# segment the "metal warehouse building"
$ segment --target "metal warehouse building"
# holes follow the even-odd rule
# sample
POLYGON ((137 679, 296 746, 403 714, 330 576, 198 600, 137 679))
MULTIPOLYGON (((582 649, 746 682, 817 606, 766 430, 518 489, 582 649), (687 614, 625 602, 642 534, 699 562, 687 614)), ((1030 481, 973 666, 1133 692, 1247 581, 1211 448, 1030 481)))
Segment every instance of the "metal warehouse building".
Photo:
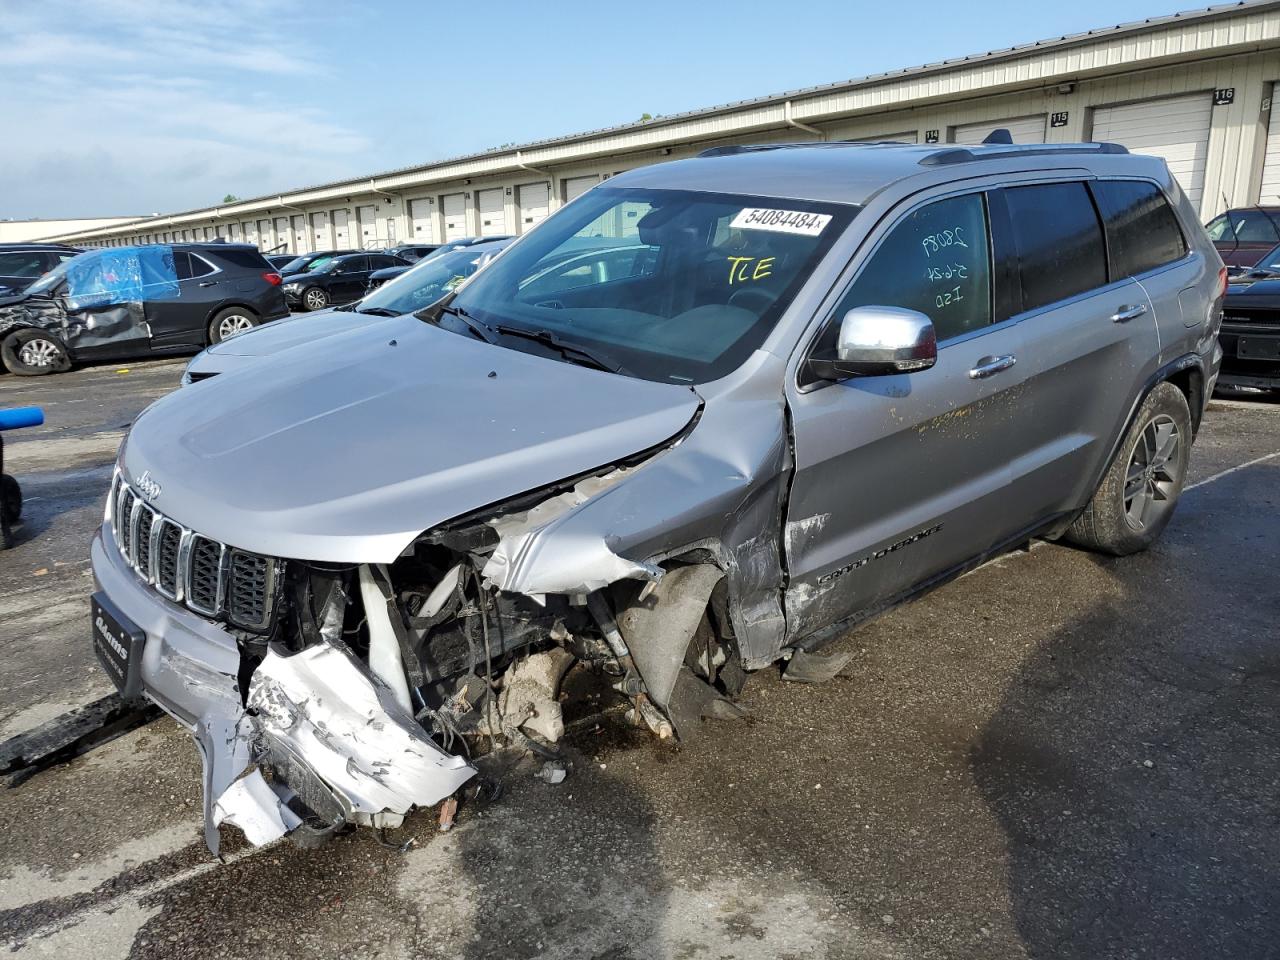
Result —
POLYGON ((1163 156, 1206 220, 1228 206, 1280 202, 1280 111, 1270 109, 1280 80, 1280 0, 1255 0, 1121 25, 998 51, 588 132, 207 208, 64 235, 61 239, 94 246, 223 238, 298 252, 525 232, 564 203, 617 172, 726 144, 802 140, 885 140, 970 143, 980 141, 995 127, 1009 128, 1016 142, 1115 141, 1136 152, 1163 156))

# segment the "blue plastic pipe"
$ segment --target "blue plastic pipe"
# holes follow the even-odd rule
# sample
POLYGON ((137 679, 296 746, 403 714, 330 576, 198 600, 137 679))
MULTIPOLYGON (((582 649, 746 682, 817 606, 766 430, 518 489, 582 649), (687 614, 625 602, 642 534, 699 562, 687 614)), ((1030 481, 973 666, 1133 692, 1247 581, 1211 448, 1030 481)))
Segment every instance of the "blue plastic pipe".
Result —
POLYGON ((44 417, 42 408, 31 406, 8 409, 0 409, 0 431, 27 427, 38 426, 44 423, 44 417))

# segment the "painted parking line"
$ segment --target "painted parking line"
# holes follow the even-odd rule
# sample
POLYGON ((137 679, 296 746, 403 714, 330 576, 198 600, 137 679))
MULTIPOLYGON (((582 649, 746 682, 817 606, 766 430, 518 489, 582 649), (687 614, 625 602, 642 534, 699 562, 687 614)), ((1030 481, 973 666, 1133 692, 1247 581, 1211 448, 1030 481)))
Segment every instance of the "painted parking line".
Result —
POLYGON ((1280 451, 1261 456, 1221 471, 1195 483, 1185 486, 1183 490, 1184 493, 1206 485, 1248 468, 1280 457, 1280 451))

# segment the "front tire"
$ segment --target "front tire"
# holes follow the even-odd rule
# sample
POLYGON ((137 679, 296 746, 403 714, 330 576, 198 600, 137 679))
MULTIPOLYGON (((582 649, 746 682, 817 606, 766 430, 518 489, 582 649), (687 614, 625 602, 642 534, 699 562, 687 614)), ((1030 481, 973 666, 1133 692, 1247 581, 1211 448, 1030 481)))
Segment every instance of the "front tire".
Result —
POLYGON ((41 330, 28 329, 15 332, 6 337, 0 344, 0 360, 11 374, 22 376, 35 376, 64 371, 70 368, 70 360, 64 347, 56 337, 41 330))
POLYGON ((217 344, 252 329, 260 324, 260 318, 252 311, 239 307, 233 307, 222 310, 215 315, 209 326, 209 344, 217 344))
POLYGON ((1143 402, 1115 458, 1086 509, 1067 530, 1066 539, 1088 549, 1122 557, 1146 549, 1156 541, 1171 518, 1186 477, 1192 436, 1192 423, 1188 403, 1180 388, 1166 381, 1155 387, 1143 402))
POLYGON ((330 298, 328 294, 324 289, 317 287, 311 287, 304 290, 301 298, 304 306, 308 311, 314 311, 326 308, 330 302, 330 298))

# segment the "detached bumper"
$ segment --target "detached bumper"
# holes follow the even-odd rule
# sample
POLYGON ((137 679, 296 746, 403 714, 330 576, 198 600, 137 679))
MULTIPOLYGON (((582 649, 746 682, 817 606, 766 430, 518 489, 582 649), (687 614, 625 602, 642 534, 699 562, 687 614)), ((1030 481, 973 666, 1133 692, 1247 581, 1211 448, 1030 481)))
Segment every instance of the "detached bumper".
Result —
POLYGON ((108 526, 96 533, 90 553, 96 582, 120 613, 146 634, 140 667, 144 694, 191 731, 202 756, 205 836, 210 852, 218 853, 218 825, 225 822, 238 826, 255 845, 278 839, 298 825, 303 807, 327 823, 346 822, 375 826, 397 826, 412 807, 434 805, 452 794, 477 771, 462 758, 442 751, 395 701, 393 694, 348 650, 322 642, 295 655, 272 649, 249 677, 246 706, 237 680, 242 660, 236 638, 220 627, 167 600, 140 579, 121 556, 108 526), (271 771, 270 784, 261 773, 271 771))

